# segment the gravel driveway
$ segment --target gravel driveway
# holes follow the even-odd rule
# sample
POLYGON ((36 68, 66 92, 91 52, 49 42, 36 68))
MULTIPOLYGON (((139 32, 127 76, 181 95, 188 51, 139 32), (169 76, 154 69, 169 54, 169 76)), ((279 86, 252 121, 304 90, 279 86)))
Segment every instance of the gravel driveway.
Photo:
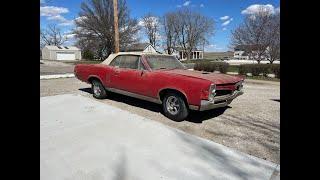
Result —
MULTIPOLYGON (((238 97, 226 108, 201 112, 191 112, 190 116, 184 122, 175 122, 165 117, 161 112, 161 106, 156 104, 117 94, 112 94, 106 99, 97 101, 102 102, 139 115, 159 122, 197 136, 205 138, 224 145, 249 154, 279 164, 280 162, 280 86, 278 82, 265 82, 261 81, 247 80, 244 86, 244 95, 238 97)), ((62 79, 40 80, 40 96, 47 96, 70 93, 83 95, 92 98, 90 87, 91 86, 74 78, 66 78, 62 79)))

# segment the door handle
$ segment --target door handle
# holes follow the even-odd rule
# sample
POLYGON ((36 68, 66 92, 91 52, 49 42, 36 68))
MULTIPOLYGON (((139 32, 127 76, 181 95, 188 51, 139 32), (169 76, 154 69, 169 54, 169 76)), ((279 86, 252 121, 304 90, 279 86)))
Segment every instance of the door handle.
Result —
POLYGON ((120 72, 119 70, 115 70, 114 73, 115 76, 118 76, 120 72))

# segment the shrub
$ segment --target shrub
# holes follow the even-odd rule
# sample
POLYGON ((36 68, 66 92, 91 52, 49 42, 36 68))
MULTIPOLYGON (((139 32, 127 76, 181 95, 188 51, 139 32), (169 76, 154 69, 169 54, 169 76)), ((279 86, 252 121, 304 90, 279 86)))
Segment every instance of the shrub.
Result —
POLYGON ((194 67, 194 70, 202 71, 213 72, 217 70, 221 72, 222 73, 226 73, 229 66, 229 64, 224 62, 197 62, 194 67))
POLYGON ((88 50, 84 50, 82 55, 83 59, 90 60, 94 60, 94 53, 92 51, 88 50))
POLYGON ((227 72, 229 65, 230 64, 221 62, 219 63, 218 64, 218 69, 220 73, 227 73, 227 72))
POLYGON ((244 64, 239 66, 239 74, 244 75, 248 74, 246 73, 251 73, 253 77, 254 76, 258 76, 261 74, 263 74, 263 76, 267 76, 267 74, 272 73, 278 78, 280 78, 280 65, 276 64, 244 64))
POLYGON ((263 64, 257 64, 255 65, 251 65, 251 70, 252 76, 259 76, 260 74, 264 74, 266 77, 266 74, 269 74, 266 72, 268 68, 267 65, 263 64))
POLYGON ((239 66, 239 72, 237 72, 241 75, 246 75, 248 72, 249 74, 248 65, 243 65, 243 64, 239 66))
POLYGON ((272 64, 270 70, 271 68, 271 72, 276 75, 275 76, 275 77, 280 79, 280 65, 278 64, 272 64))

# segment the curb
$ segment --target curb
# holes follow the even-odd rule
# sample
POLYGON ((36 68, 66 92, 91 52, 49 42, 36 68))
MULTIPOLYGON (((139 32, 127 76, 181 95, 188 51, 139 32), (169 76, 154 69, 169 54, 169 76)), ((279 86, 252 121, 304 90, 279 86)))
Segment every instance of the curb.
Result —
POLYGON ((76 76, 72 73, 68 73, 70 74, 61 74, 47 75, 40 75, 40 80, 51 79, 66 78, 71 78, 76 76))

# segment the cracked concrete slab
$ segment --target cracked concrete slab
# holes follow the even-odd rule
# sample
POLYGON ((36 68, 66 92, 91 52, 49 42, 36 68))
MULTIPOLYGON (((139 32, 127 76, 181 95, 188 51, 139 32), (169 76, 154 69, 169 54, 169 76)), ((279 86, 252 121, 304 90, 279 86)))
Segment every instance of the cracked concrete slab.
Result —
POLYGON ((220 144, 198 137, 183 132, 121 109, 78 95, 67 94, 40 98, 40 177, 47 180, 62 179, 123 179, 212 179, 264 179, 269 180, 279 166, 274 163, 236 151, 220 144))

